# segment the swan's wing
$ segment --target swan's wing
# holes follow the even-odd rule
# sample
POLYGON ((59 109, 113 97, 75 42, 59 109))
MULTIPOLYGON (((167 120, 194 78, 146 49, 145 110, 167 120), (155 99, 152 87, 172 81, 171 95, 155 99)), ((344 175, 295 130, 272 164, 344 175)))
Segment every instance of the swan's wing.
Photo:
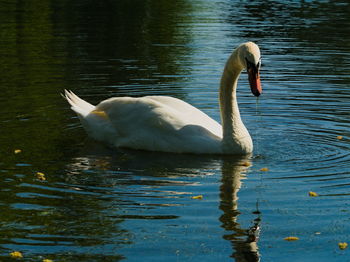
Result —
POLYGON ((166 96, 148 96, 138 98, 122 97, 107 99, 96 106, 96 110, 105 111, 111 120, 117 125, 122 123, 124 127, 127 127, 129 122, 134 128, 138 124, 139 127, 143 126, 158 125, 168 126, 170 128, 180 129, 187 125, 193 125, 200 126, 212 133, 214 136, 222 137, 222 128, 220 124, 203 112, 189 104, 179 99, 166 96))
POLYGON ((120 98, 112 98, 104 101, 97 105, 95 110, 105 112, 117 133, 116 142, 115 146, 123 146, 142 149, 165 151, 170 150, 173 152, 190 152, 192 147, 200 150, 199 146, 207 148, 212 148, 217 147, 222 137, 221 125, 202 112, 187 103, 175 98, 154 96, 147 97, 137 98, 124 97, 120 98))
POLYGON ((183 121, 190 125, 196 125, 201 126, 217 136, 222 138, 222 128, 220 124, 216 121, 200 110, 193 106, 179 99, 167 96, 149 96, 145 98, 147 98, 157 102, 165 108, 169 108, 175 112, 180 116, 181 115, 183 121))

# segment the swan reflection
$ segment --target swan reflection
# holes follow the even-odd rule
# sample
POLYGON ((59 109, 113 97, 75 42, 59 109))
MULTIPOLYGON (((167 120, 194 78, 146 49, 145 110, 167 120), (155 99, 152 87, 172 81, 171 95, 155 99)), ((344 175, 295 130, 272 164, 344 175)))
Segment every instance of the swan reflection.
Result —
MULTIPOLYGON (((96 144, 90 144, 88 151, 73 159, 69 169, 69 183, 79 184, 85 182, 85 188, 92 186, 94 191, 98 190, 100 194, 110 194, 112 204, 105 203, 104 206, 112 209, 104 212, 112 213, 114 217, 126 221, 132 219, 142 219, 146 221, 152 219, 172 219, 174 225, 181 226, 181 217, 178 207, 183 210, 192 204, 189 196, 194 187, 199 188, 203 177, 218 176, 220 189, 218 206, 222 214, 217 218, 225 232, 222 238, 230 242, 232 246, 232 252, 226 255, 238 262, 256 262, 261 260, 258 248, 258 244, 260 229, 260 213, 257 208, 253 213, 255 217, 248 228, 243 228, 238 221, 239 214, 238 194, 249 168, 248 164, 250 157, 244 157, 235 158, 229 157, 167 154, 125 150, 115 151, 96 144)), ((177 239, 181 242, 191 241, 191 236, 183 236, 177 239)), ((202 192, 206 201, 206 192, 202 192)))
POLYGON ((260 230, 260 213, 257 205, 257 210, 254 212, 257 216, 252 223, 251 227, 247 229, 243 229, 237 221, 240 213, 238 207, 238 193, 242 184, 242 179, 245 179, 245 174, 248 168, 246 164, 249 159, 241 158, 242 159, 230 160, 225 159, 222 166, 222 177, 220 189, 220 208, 223 212, 220 218, 220 220, 224 229, 232 233, 224 236, 224 238, 232 243, 234 251, 232 257, 238 262, 255 262, 260 261, 260 256, 257 243, 259 238, 260 230))

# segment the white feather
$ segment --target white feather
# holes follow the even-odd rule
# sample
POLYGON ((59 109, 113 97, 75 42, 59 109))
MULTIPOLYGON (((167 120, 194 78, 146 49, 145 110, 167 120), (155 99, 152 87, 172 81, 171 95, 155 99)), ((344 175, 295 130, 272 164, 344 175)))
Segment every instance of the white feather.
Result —
POLYGON ((83 100, 76 95, 72 92, 67 90, 65 90, 65 94, 63 96, 69 103, 71 105, 71 109, 81 116, 84 117, 86 117, 89 113, 95 109, 95 106, 94 106, 87 102, 83 100))

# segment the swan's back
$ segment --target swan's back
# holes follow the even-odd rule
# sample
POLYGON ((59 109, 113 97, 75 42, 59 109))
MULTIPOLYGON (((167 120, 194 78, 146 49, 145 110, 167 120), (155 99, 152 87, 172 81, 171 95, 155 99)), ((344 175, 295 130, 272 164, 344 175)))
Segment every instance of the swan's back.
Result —
MULTIPOLYGON (((81 110, 76 104, 72 103, 72 99, 68 100, 71 104, 73 110, 77 112, 81 121, 89 136, 117 147, 123 147, 146 150, 167 152, 186 153, 221 153, 222 128, 220 124, 196 108, 181 100, 172 97, 164 96, 148 96, 139 98, 125 97, 121 97, 111 98, 103 101, 95 107, 89 107, 90 112, 86 115, 78 114, 81 110)), ((75 100, 80 102, 80 98, 75 100)), ((80 103, 85 107, 84 103, 80 103)))
POLYGON ((148 96, 139 98, 124 97, 118 98, 112 98, 102 102, 96 106, 96 110, 106 112, 112 125, 116 129, 117 136, 114 140, 114 146, 165 152, 192 153, 202 153, 206 151, 221 150, 220 144, 222 131, 220 125, 215 121, 199 110, 188 104, 176 98, 161 96, 148 96))

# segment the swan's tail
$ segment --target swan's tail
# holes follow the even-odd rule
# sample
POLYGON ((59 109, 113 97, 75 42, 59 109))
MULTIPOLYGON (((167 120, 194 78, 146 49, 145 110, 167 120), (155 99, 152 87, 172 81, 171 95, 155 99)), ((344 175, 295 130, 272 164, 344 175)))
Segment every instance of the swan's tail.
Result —
POLYGON ((83 100, 76 95, 71 91, 67 90, 65 90, 65 94, 63 95, 62 96, 68 101, 71 106, 71 109, 77 113, 78 115, 79 116, 85 118, 89 113, 95 109, 95 106, 94 106, 87 102, 83 100))

